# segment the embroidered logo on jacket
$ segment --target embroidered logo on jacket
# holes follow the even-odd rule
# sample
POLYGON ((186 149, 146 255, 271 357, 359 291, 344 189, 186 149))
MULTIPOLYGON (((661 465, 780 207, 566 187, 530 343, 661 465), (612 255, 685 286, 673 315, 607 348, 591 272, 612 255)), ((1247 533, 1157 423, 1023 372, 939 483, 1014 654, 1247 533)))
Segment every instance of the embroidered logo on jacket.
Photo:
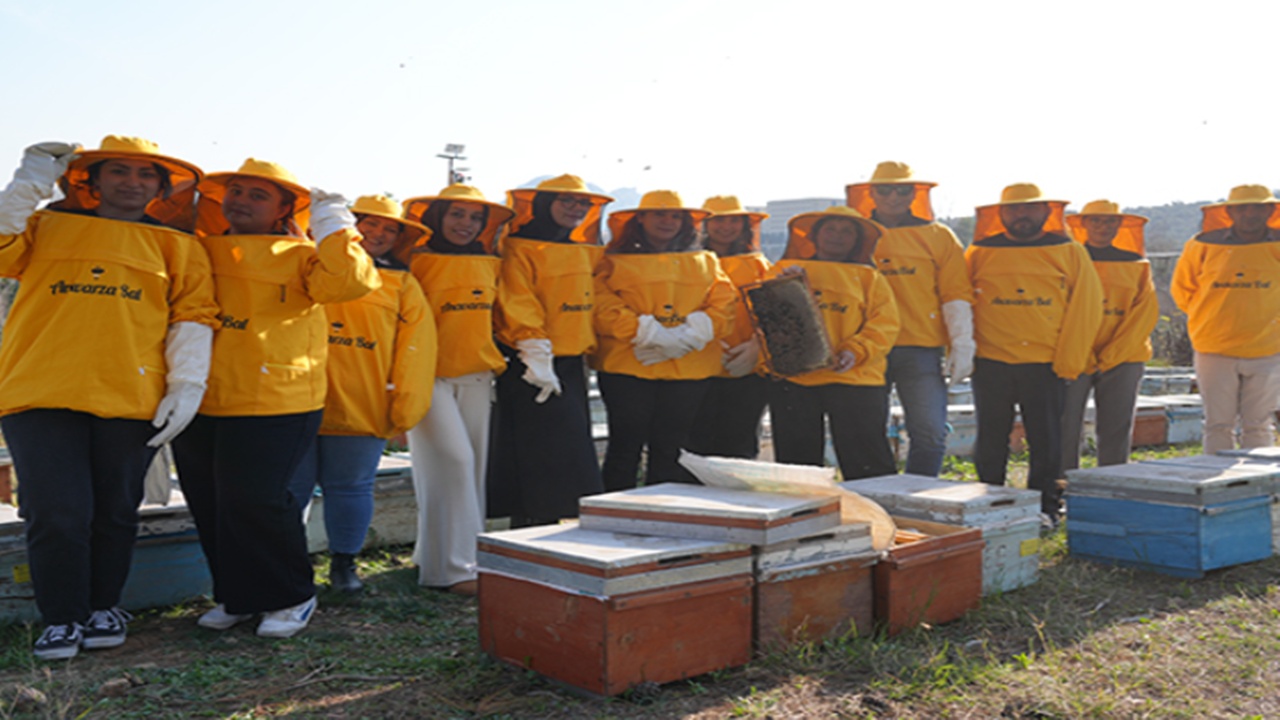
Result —
POLYGON ((228 315, 220 315, 219 318, 222 324, 222 329, 241 330, 247 329, 248 318, 238 319, 228 315))
MULTIPOLYGON (((1053 299, 1049 297, 1037 297, 1033 298, 1021 297, 1013 298, 997 297, 992 300, 992 305, 1005 306, 1039 306, 1044 307, 1053 305, 1053 299)), ((1020 295, 1024 295, 1026 291, 1022 288, 1019 288, 1015 291, 1020 295)))
POLYGON ((1245 280, 1243 271, 1235 273, 1236 280, 1230 281, 1214 281, 1211 286, 1214 289, 1269 289, 1271 286, 1271 281, 1255 280, 1253 281, 1245 280))
POLYGON ((102 295, 121 298, 139 302, 142 298, 142 288, 130 288, 127 284, 116 285, 81 283, 70 283, 61 280, 49 286, 52 295, 75 294, 102 295))

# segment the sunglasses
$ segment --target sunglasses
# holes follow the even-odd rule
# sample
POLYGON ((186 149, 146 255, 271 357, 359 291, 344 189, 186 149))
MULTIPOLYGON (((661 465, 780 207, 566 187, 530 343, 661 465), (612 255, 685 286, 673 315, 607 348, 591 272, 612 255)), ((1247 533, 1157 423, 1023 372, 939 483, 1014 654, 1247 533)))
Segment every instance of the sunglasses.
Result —
POLYGON ((582 209, 590 209, 593 204, 591 198, 569 195, 560 195, 557 199, 558 202, 567 207, 574 207, 582 209))
POLYGON ((915 186, 906 184, 898 185, 894 185, 874 185, 873 190, 875 194, 886 197, 896 194, 902 197, 912 196, 915 192, 915 186))

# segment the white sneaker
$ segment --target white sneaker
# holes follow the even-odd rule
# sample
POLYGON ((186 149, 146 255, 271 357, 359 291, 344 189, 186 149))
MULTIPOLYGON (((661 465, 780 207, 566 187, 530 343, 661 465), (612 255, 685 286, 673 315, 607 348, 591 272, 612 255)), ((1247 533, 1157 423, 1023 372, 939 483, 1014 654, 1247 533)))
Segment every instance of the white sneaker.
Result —
POLYGON ((251 614, 231 614, 226 611, 224 604, 219 603, 212 609, 206 612, 198 619, 197 624, 201 627, 216 630, 226 630, 253 617, 251 614))
POLYGON ((315 595, 301 604, 280 610, 265 613, 263 619, 257 629, 257 635, 262 637, 279 638, 289 638, 301 631, 306 627, 314 612, 317 604, 315 595))

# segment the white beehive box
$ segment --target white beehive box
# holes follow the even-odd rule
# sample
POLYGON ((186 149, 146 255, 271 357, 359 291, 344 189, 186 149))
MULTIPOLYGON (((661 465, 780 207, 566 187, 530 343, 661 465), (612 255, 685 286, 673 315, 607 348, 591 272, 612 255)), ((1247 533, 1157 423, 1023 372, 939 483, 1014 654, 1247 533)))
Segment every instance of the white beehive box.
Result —
POLYGON ((645 487, 580 498, 579 521, 583 529, 765 545, 815 534, 840 525, 839 498, 788 495, 676 483, 664 483, 645 487))
POLYGON ((983 553, 983 595, 1009 591, 1034 583, 1038 575, 1040 492, 968 482, 953 482, 925 476, 902 474, 846 482, 841 485, 882 505, 890 514, 958 526, 981 528, 985 545, 983 553))

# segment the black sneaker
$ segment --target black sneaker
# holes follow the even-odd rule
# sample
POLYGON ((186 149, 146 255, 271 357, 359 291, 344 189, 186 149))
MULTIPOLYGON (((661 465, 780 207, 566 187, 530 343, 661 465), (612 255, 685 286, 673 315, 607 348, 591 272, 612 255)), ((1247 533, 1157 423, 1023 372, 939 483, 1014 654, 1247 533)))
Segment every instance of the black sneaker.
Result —
POLYGON ((34 643, 33 654, 38 658, 44 660, 55 660, 68 659, 77 655, 83 640, 82 626, 78 623, 47 626, 38 640, 34 643))
POLYGON ((125 642, 127 631, 127 622, 133 619, 130 614, 120 608, 112 608, 107 610, 95 610, 85 624, 83 631, 83 639, 82 646, 86 649, 101 649, 118 647, 125 642))

